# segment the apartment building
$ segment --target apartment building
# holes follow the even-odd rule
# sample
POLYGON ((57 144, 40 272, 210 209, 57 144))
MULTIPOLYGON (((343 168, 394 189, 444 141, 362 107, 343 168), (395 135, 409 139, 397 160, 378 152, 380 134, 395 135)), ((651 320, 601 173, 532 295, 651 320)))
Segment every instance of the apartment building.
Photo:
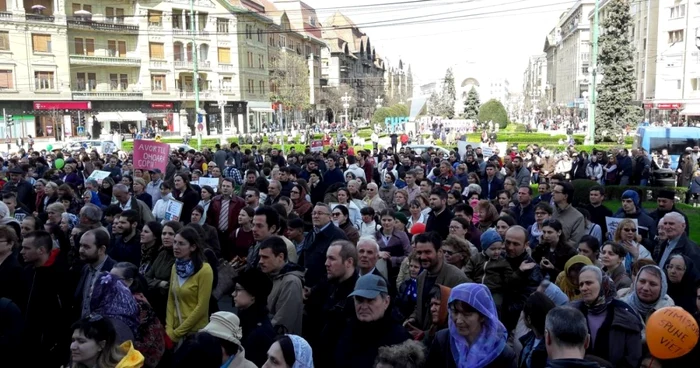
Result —
POLYGON ((63 103, 71 100, 71 91, 68 61, 66 16, 63 3, 46 0, 38 1, 20 1, 0 0, 0 113, 4 112, 12 117, 15 124, 9 128, 4 124, 0 124, 0 137, 4 139, 31 135, 38 138, 45 138, 57 136, 65 129, 69 132, 74 131, 70 117, 65 123, 63 116, 66 112, 70 114, 90 110, 90 102, 86 100, 63 103))
POLYGON ((323 23, 323 38, 328 44, 328 49, 322 49, 322 82, 331 87, 337 87, 343 84, 349 85, 354 90, 354 111, 351 119, 361 118, 366 119, 370 118, 376 107, 375 99, 384 92, 384 82, 385 62, 377 53, 369 36, 365 33, 349 18, 340 12, 336 12, 323 23))
POLYGON ((590 23, 588 15, 594 8, 595 0, 579 0, 560 18, 560 41, 557 46, 556 83, 555 100, 560 106, 579 109, 585 112, 585 98, 588 94, 590 79, 590 55, 591 51, 590 40, 590 23))
POLYGON ((679 1, 660 0, 658 11, 658 33, 656 74, 654 95, 644 101, 648 119, 676 122, 684 120, 693 121, 700 119, 700 41, 698 31, 700 23, 700 4, 694 1, 685 0, 679 1))
POLYGON ((399 60, 398 65, 393 66, 388 58, 385 62, 386 67, 384 73, 384 103, 391 105, 398 103, 409 104, 409 100, 413 95, 413 77, 410 65, 405 66, 402 60, 399 60))
POLYGON ((538 107, 542 100, 547 101, 547 68, 548 62, 546 54, 542 54, 531 56, 528 61, 528 65, 523 76, 523 98, 525 102, 530 104, 533 108, 533 112, 538 112, 538 107))

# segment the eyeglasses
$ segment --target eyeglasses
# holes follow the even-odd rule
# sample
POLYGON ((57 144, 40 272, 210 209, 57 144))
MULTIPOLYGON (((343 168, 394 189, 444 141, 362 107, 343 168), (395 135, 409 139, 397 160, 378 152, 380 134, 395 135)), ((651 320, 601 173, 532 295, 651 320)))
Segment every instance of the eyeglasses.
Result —
POLYGON ((341 215, 341 213, 332 213, 333 218, 334 217, 337 217, 341 215))
POLYGON ((686 267, 678 265, 668 264, 664 267, 668 270, 671 270, 676 269, 674 270, 682 272, 686 270, 686 267))
POLYGON ((635 232, 638 230, 635 228, 623 228, 622 230, 626 232, 635 232))
POLYGON ((456 253, 455 251, 451 250, 449 250, 443 249, 443 252, 448 255, 450 256, 456 253))

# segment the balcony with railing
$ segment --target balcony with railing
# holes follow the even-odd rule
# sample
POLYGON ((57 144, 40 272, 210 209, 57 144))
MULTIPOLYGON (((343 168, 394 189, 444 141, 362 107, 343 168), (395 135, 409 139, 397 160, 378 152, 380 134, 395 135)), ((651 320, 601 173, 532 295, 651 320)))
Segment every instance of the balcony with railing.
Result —
POLYGON ((219 71, 222 72, 234 72, 235 70, 235 68, 233 64, 224 64, 220 63, 218 64, 219 68, 219 71))
POLYGON ((8 11, 0 11, 0 19, 11 19, 13 16, 12 12, 8 11))
MULTIPOLYGON (((199 99, 209 99, 214 98, 219 96, 217 95, 216 95, 214 91, 209 90, 205 90, 203 91, 199 91, 199 99)), ((179 93, 179 97, 182 99, 194 99, 195 97, 195 92, 192 90, 187 89, 189 90, 180 90, 179 93)))
POLYGON ((25 16, 26 21, 33 22, 43 22, 52 23, 55 21, 55 17, 52 15, 47 15, 31 13, 26 13, 25 16))
POLYGON ((77 65, 99 65, 122 66, 126 66, 141 67, 141 58, 125 58, 114 56, 115 57, 105 56, 97 56, 79 55, 73 54, 69 56, 70 64, 77 65))
POLYGON ((150 63, 149 68, 151 69, 162 70, 166 70, 170 69, 170 62, 163 60, 150 60, 150 63))
POLYGON ((194 32, 190 29, 185 29, 175 28, 174 27, 173 32, 174 37, 187 37, 191 38, 193 35, 197 37, 209 37, 210 35, 209 31, 202 29, 198 30, 194 32))
MULTIPOLYGON (((193 70, 194 68, 194 62, 189 60, 175 60, 174 63, 175 69, 182 69, 193 70)), ((211 69, 211 63, 208 61, 199 61, 198 64, 198 69, 202 70, 203 69, 211 69)))
POLYGON ((134 90, 122 90, 118 89, 110 90, 90 89, 80 90, 81 89, 71 91, 74 99, 99 100, 113 100, 117 99, 124 100, 137 100, 143 98, 143 92, 134 90))
POLYGON ((79 19, 68 19, 67 24, 69 29, 86 30, 92 31, 113 32, 132 34, 138 34, 140 28, 136 25, 131 25, 118 22, 100 22, 91 20, 79 19))

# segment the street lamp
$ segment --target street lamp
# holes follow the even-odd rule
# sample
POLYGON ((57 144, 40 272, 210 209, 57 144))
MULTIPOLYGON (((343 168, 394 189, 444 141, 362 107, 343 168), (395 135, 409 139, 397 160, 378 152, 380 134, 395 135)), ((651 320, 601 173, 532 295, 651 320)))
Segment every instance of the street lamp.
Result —
POLYGON ((221 118, 219 135, 220 133, 220 142, 222 145, 226 143, 225 138, 225 136, 223 132, 225 124, 225 106, 227 103, 227 99, 225 95, 221 94, 218 99, 217 103, 220 110, 221 118))
POLYGON ((346 125, 346 127, 349 123, 348 108, 349 110, 350 105, 349 103, 352 99, 353 98, 347 94, 349 93, 345 92, 345 94, 342 98, 341 96, 341 100, 343 103, 343 107, 345 111, 346 125))

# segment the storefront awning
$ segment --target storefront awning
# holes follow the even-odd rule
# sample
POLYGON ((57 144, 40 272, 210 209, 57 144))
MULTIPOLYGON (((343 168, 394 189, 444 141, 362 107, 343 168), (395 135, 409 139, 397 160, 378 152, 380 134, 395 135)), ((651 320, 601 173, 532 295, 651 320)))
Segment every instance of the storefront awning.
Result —
POLYGON ((139 111, 135 111, 127 112, 121 111, 123 112, 101 112, 96 115, 98 121, 120 122, 129 121, 143 121, 147 120, 147 116, 143 113, 139 111))
POLYGON ((686 104, 684 109, 680 112, 680 115, 691 116, 700 116, 700 104, 686 104))
POLYGON ((271 113, 272 113, 275 111, 271 108, 255 108, 251 107, 250 110, 254 112, 271 113))

